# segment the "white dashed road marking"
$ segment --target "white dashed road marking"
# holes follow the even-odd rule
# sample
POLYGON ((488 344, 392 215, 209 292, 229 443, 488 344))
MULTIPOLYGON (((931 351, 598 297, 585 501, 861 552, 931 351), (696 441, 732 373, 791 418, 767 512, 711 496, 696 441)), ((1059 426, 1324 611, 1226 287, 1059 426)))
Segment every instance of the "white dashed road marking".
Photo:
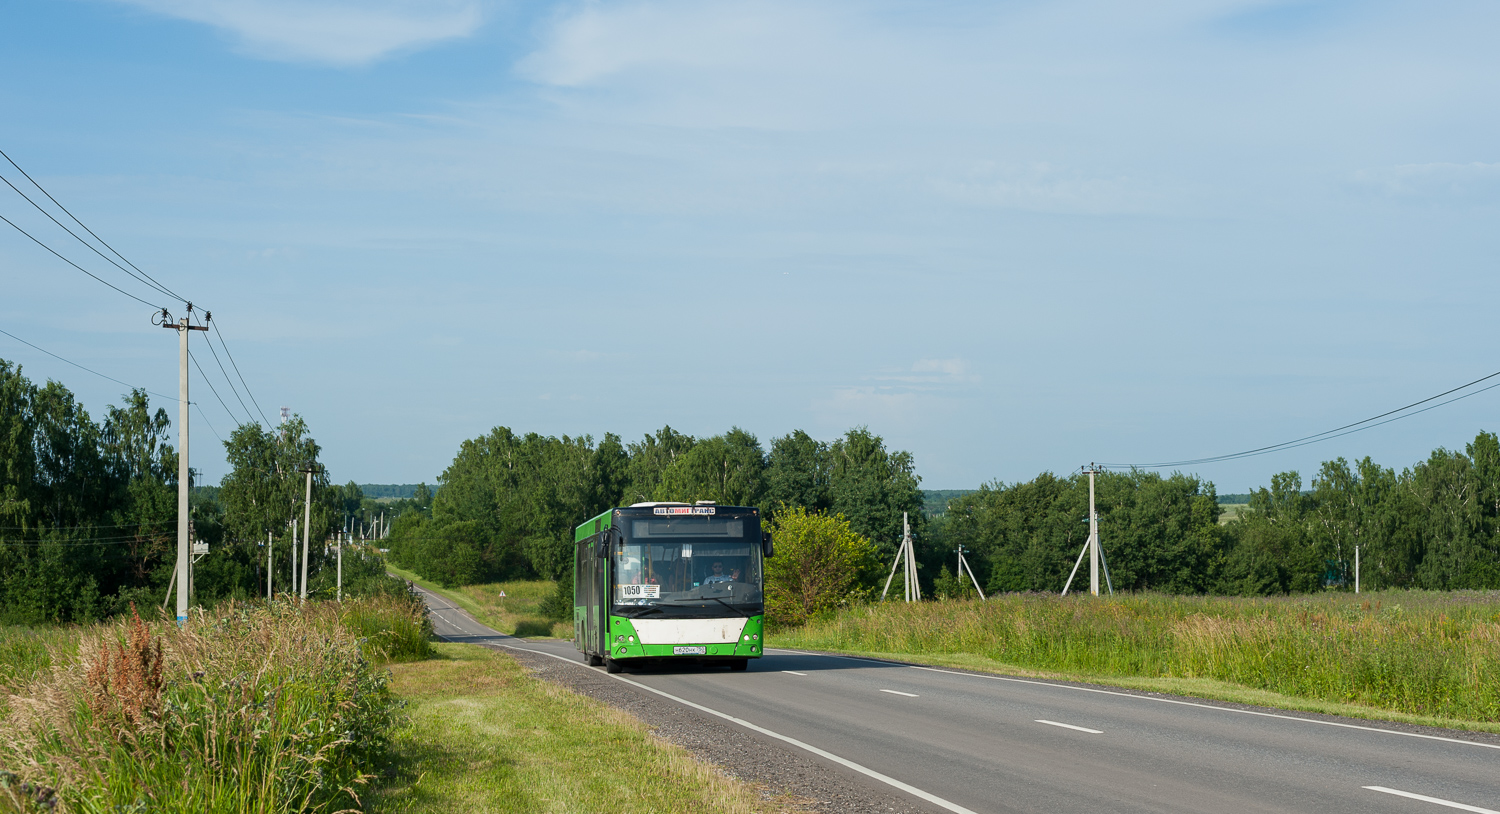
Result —
POLYGON ((1494 810, 1455 802, 1442 799, 1404 791, 1377 786, 1364 786, 1365 789, 1403 797, 1479 814, 1500 814, 1494 810))
POLYGON ((1103 734, 1102 730, 1097 730, 1069 724, 1039 719, 1034 722, 1048 725, 1065 728, 1092 734, 1103 734))

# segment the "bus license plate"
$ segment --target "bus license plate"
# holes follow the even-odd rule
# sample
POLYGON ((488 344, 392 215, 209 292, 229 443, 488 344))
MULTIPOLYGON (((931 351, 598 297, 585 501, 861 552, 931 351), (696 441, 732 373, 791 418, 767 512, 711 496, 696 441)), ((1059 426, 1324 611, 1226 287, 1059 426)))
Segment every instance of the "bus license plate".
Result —
POLYGON ((706 646, 673 646, 673 655, 706 655, 706 646))

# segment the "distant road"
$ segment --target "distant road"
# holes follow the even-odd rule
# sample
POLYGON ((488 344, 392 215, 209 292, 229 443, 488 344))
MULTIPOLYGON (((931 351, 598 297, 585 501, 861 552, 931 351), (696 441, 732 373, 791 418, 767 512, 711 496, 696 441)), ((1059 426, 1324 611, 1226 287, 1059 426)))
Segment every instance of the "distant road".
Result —
MULTIPOLYGON (((1430 814, 1458 811, 1500 814, 1500 741, 1476 742, 1438 730, 1393 731, 1373 722, 1234 708, 1181 699, 1151 697, 1058 683, 1004 678, 773 648, 741 674, 719 668, 628 671, 618 678, 639 690, 666 696, 705 715, 726 718, 807 757, 857 773, 864 781, 923 802, 935 812, 1282 812, 1430 814)), ((585 666, 570 642, 517 640, 484 626, 440 596, 425 591, 436 633, 446 640, 528 650, 585 666)))

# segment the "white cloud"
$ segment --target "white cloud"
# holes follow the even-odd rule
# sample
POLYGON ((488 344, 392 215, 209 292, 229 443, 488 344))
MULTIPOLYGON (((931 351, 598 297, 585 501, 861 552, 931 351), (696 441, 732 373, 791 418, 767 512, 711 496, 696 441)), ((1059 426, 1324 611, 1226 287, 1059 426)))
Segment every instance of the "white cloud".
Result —
POLYGON ((1488 203, 1500 201, 1500 163, 1445 163, 1408 164, 1358 171, 1351 180, 1351 186, 1357 191, 1377 196, 1412 202, 1445 203, 1488 203))
POLYGON ((317 62, 341 66, 368 64, 390 54, 473 33, 483 20, 477 0, 372 0, 368 2, 300 2, 296 0, 116 0, 159 14, 209 25, 234 35, 244 53, 272 60, 317 62))

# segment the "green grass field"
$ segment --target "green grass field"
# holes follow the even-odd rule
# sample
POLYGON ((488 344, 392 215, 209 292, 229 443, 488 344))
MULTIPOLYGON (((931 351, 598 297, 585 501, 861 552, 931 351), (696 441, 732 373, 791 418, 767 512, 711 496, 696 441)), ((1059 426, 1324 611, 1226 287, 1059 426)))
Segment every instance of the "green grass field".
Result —
POLYGON ((388 572, 447 598, 469 613, 477 620, 503 633, 531 638, 571 638, 573 634, 572 622, 547 619, 540 609, 542 604, 556 590, 554 582, 541 580, 531 581, 515 581, 445 588, 419 577, 413 572, 387 565, 388 572))
POLYGON ((1248 504, 1233 503, 1235 504, 1220 504, 1221 514, 1219 518, 1219 524, 1223 525, 1238 519, 1243 512, 1248 508, 1248 504))
POLYGON ((1091 596, 1002 595, 987 602, 957 601, 868 605, 776 635, 774 646, 847 652, 1016 675, 1041 675, 1288 708, 1500 732, 1500 592, 1385 592, 1357 596, 1345 593, 1283 598, 1172 597, 1155 595, 1091 596))

